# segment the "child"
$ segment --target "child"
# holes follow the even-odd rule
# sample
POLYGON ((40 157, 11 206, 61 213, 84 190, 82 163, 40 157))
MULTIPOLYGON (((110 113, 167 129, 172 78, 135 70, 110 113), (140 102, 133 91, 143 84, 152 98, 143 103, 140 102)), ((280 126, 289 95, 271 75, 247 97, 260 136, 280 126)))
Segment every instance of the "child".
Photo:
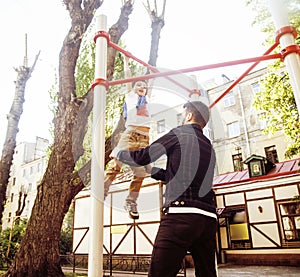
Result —
MULTIPOLYGON (((104 195, 107 196, 110 185, 116 176, 120 171, 122 164, 114 158, 114 153, 117 153, 120 149, 132 151, 149 146, 149 135, 150 125, 149 100, 148 86, 146 81, 138 81, 133 84, 133 88, 126 94, 123 109, 123 114, 126 121, 125 124, 126 129, 122 134, 118 144, 111 154, 112 159, 108 164, 105 174, 104 183, 104 195)), ((133 173, 133 177, 129 187, 129 191, 124 208, 128 211, 129 215, 132 219, 139 219, 139 214, 137 208, 137 203, 136 203, 143 180, 145 178, 146 172, 144 167, 130 167, 133 173)))

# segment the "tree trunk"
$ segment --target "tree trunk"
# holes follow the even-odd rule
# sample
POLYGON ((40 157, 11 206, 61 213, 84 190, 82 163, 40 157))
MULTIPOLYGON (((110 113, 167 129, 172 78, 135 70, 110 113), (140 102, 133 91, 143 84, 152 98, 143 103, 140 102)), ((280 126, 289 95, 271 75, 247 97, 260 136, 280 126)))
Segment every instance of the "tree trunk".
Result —
POLYGON ((10 169, 12 164, 14 151, 16 146, 16 137, 19 130, 18 126, 20 118, 23 112, 23 104, 25 101, 25 90, 28 79, 29 79, 37 61, 40 53, 38 53, 32 66, 33 67, 20 66, 19 68, 15 69, 18 74, 17 77, 14 99, 9 113, 7 117, 8 122, 5 141, 3 146, 2 155, 0 163, 0 223, 2 220, 3 212, 6 199, 6 192, 7 186, 9 179, 10 173, 10 169))
MULTIPOLYGON (((11 266, 4 276, 49 277, 57 277, 64 276, 60 265, 59 246, 60 231, 64 217, 68 210, 72 200, 88 181, 89 176, 90 162, 78 172, 74 172, 76 160, 84 153, 82 144, 88 121, 88 116, 91 110, 93 97, 91 91, 81 98, 76 98, 76 91, 74 74, 82 37, 93 17, 94 11, 103 3, 98 0, 89 0, 83 1, 84 9, 81 5, 81 1, 75 0, 63 0, 69 12, 72 20, 72 26, 64 41, 60 54, 59 79, 58 108, 54 123, 54 142, 46 171, 38 188, 37 194, 27 228, 21 242, 20 248, 11 266)), ((115 37, 119 39, 128 26, 128 16, 132 9, 132 1, 126 1, 121 11, 122 28, 110 30, 111 37, 115 37), (124 28, 124 21, 127 22, 126 28, 124 28)), ((110 54, 108 61, 108 76, 112 75, 114 64, 114 54, 110 54)))
POLYGON ((148 63, 153 66, 156 67, 156 63, 158 56, 158 50, 160 35, 161 29, 163 28, 164 24, 164 20, 160 18, 156 18, 156 20, 152 22, 151 42, 151 46, 150 55, 148 63))
POLYGON ((165 23, 164 21, 164 17, 166 4, 166 0, 164 0, 163 4, 163 8, 160 17, 158 14, 156 0, 155 1, 154 9, 150 9, 150 5, 148 0, 148 5, 146 8, 150 17, 151 21, 151 30, 152 28, 151 37, 151 46, 148 64, 152 65, 152 66, 156 67, 156 64, 158 56, 158 49, 161 31, 165 23))
POLYGON ((16 218, 14 226, 15 225, 19 225, 21 220, 21 218, 20 217, 25 207, 26 203, 26 199, 28 195, 26 192, 20 191, 19 194, 18 203, 18 207, 15 213, 15 218, 16 218))

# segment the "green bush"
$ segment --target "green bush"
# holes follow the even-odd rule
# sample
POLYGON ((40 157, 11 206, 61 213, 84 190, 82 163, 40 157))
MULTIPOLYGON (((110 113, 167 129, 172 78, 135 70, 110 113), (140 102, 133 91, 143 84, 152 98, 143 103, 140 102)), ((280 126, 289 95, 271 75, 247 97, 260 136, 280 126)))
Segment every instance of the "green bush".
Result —
POLYGON ((71 253, 72 249, 72 232, 71 228, 67 228, 62 230, 61 229, 60 242, 60 254, 62 255, 66 255, 70 253, 71 253))
POLYGON ((0 233, 0 267, 3 268, 6 266, 10 265, 15 255, 18 250, 21 240, 22 237, 25 231, 27 224, 27 220, 23 219, 21 219, 18 224, 15 224, 12 229, 8 228, 4 230, 0 233))
MULTIPOLYGON (((21 240, 27 226, 27 220, 21 219, 18 224, 15 224, 12 229, 8 228, 4 230, 0 233, 0 268, 5 268, 10 265, 13 260, 15 255, 18 250, 21 240)), ((61 231, 60 244, 60 254, 65 255, 71 252, 72 244, 72 232, 71 228, 66 228, 61 231)))

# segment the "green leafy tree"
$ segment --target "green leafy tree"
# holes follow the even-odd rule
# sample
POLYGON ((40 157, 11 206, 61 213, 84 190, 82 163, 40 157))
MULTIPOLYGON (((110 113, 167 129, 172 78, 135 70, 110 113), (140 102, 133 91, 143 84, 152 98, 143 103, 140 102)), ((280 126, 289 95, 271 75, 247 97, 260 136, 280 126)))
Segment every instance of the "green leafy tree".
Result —
POLYGON ((259 110, 264 111, 261 117, 268 122, 265 132, 272 134, 276 132, 282 132, 289 138, 291 142, 286 150, 285 154, 288 159, 300 152, 300 134, 299 117, 291 85, 290 86, 288 75, 282 68, 282 64, 279 61, 269 66, 269 72, 261 83, 261 91, 255 95, 254 106, 259 110))
POLYGON ((4 230, 0 233, 0 266, 3 267, 10 265, 15 255, 19 248, 21 240, 25 231, 27 224, 27 220, 23 219, 21 219, 18 224, 13 224, 12 228, 8 228, 4 230))
POLYGON ((59 249, 60 247, 60 254, 62 255, 66 255, 72 252, 72 228, 73 227, 69 226, 68 227, 61 230, 59 249))
MULTIPOLYGON (((95 44, 91 36, 92 32, 88 32, 84 39, 79 58, 77 62, 75 76, 76 87, 79 95, 83 95, 90 89, 90 85, 94 79, 95 53, 95 44)), ((107 92, 106 101, 107 102, 105 114, 106 119, 105 132, 105 138, 111 138, 113 131, 118 123, 122 114, 122 108, 126 89, 126 85, 114 85, 116 86, 111 86, 107 92)), ((90 114, 88 128, 83 142, 85 151, 77 163, 77 168, 81 168, 91 157, 92 129, 92 113, 90 114)), ((113 79, 124 79, 124 55, 118 52, 116 53, 113 76, 113 79)), ((133 76, 140 74, 144 68, 132 60, 129 64, 133 76)), ((127 47, 120 41, 118 45, 124 49, 127 47)))
MULTIPOLYGON (((13 260, 15 255, 19 249, 20 243, 24 233, 27 226, 27 220, 15 216, 13 223, 13 228, 7 228, 0 233, 0 268, 4 268, 5 266, 10 265, 13 260), (19 219, 17 225, 17 219, 19 219)), ((67 213, 62 226, 60 238, 60 254, 64 255, 71 252, 72 248, 72 225, 73 215, 74 211, 71 207, 68 213, 67 213)))
MULTIPOLYGON (((266 44, 269 45, 274 43, 274 35, 276 31, 273 19, 269 8, 270 2, 269 0, 246 0, 245 2, 247 6, 248 6, 253 10, 256 15, 252 24, 252 25, 257 26, 266 34, 266 44)), ((299 32, 299 26, 300 20, 299 16, 300 5, 299 0, 284 0, 284 4, 288 12, 289 19, 290 25, 294 26, 299 32)), ((298 44, 299 42, 299 35, 298 37, 298 44)))
MULTIPOLYGON (((59 248, 60 237, 63 220, 75 195, 88 183, 90 162, 78 171, 74 168, 78 160, 84 153, 83 141, 88 125, 88 117, 92 108, 93 93, 90 89, 84 96, 77 95, 75 79, 76 64, 79 56, 82 39, 93 18, 95 11, 102 5, 103 1, 97 0, 87 0, 83 1, 71 0, 64 0, 63 4, 69 12, 71 22, 71 26, 65 38, 60 52, 57 97, 57 105, 54 120, 53 135, 54 139, 46 171, 37 190, 37 195, 26 230, 22 238, 20 246, 9 269, 3 276, 24 276, 33 277, 42 276, 55 277, 64 276, 60 263, 59 248)), ((119 21, 110 28, 109 33, 113 42, 117 43, 128 26, 128 17, 132 10, 132 1, 126 1, 121 9, 119 21)), ((115 53, 108 54, 107 67, 108 71, 107 75, 109 79, 114 70, 115 53)))
MULTIPOLYGON (((291 158, 300 153, 300 126, 298 110, 295 102, 294 95, 286 69, 281 61, 275 61, 268 66, 268 72, 261 84, 261 91, 255 95, 254 104, 256 110, 265 111, 261 118, 267 120, 268 124, 265 130, 266 133, 274 134, 275 132, 282 131, 289 140, 290 143, 285 152, 286 158, 291 158)), ((261 30, 267 34, 266 45, 270 45, 274 44, 275 28, 271 15, 268 8, 268 1, 247 1, 247 3, 258 15, 252 24, 260 26, 261 30)), ((299 15, 300 9, 300 5, 299 0, 290 0, 285 2, 288 12, 290 25, 296 28, 298 35, 300 31, 300 19, 299 15)), ((299 44, 300 40, 299 34, 296 39, 296 43, 299 44)), ((279 46, 276 50, 277 52, 281 50, 279 46)))
POLYGON ((60 236, 59 251, 61 255, 67 255, 72 252, 72 248, 73 230, 74 208, 74 205, 71 205, 64 219, 61 230, 60 236))
MULTIPOLYGON (((37 190, 37 194, 28 224, 20 245, 11 266, 3 276, 12 277, 16 276, 38 277, 57 277, 64 276, 60 263, 59 244, 62 224, 73 198, 90 182, 90 160, 77 170, 78 161, 85 153, 84 141, 89 124, 89 120, 93 104, 93 92, 90 88, 84 95, 77 91, 76 82, 76 67, 82 44, 82 40, 92 20, 96 10, 102 5, 103 0, 64 0, 62 4, 66 7, 71 19, 71 26, 65 38, 60 52, 59 61, 58 86, 56 98, 57 102, 53 124, 53 143, 46 171, 37 190)), ((119 18, 115 24, 109 30, 110 40, 114 43, 118 43, 121 37, 128 27, 129 16, 133 9, 133 0, 122 0, 123 4, 119 18)), ((108 47, 107 64, 107 79, 112 80, 115 68, 115 63, 117 51, 111 47, 108 47)), ((105 140, 105 160, 109 155, 112 145, 110 139, 105 140)), ((160 33, 162 24, 155 30, 160 33)), ((164 21, 163 16, 159 16, 159 20, 164 21)), ((152 18, 156 18, 155 10, 152 18)), ((156 58, 158 53, 154 53, 156 58)), ((158 26, 155 24, 152 28, 158 26)), ((150 56, 154 54, 151 51, 150 56)))

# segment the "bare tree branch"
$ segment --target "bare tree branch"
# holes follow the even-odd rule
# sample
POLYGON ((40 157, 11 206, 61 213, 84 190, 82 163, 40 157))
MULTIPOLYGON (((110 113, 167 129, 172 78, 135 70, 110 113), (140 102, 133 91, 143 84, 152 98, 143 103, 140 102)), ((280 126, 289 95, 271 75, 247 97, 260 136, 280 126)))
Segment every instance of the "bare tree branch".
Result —
POLYGON ((9 181, 10 169, 12 164, 14 151, 16 146, 16 138, 19 131, 18 127, 20 118, 23 112, 23 104, 25 101, 25 90, 27 82, 31 76, 36 64, 40 54, 39 50, 31 67, 23 66, 16 68, 17 76, 14 99, 9 113, 7 116, 7 126, 6 135, 3 148, 2 153, 0 164, 0 221, 2 220, 3 212, 6 199, 6 194, 8 182, 9 181))

